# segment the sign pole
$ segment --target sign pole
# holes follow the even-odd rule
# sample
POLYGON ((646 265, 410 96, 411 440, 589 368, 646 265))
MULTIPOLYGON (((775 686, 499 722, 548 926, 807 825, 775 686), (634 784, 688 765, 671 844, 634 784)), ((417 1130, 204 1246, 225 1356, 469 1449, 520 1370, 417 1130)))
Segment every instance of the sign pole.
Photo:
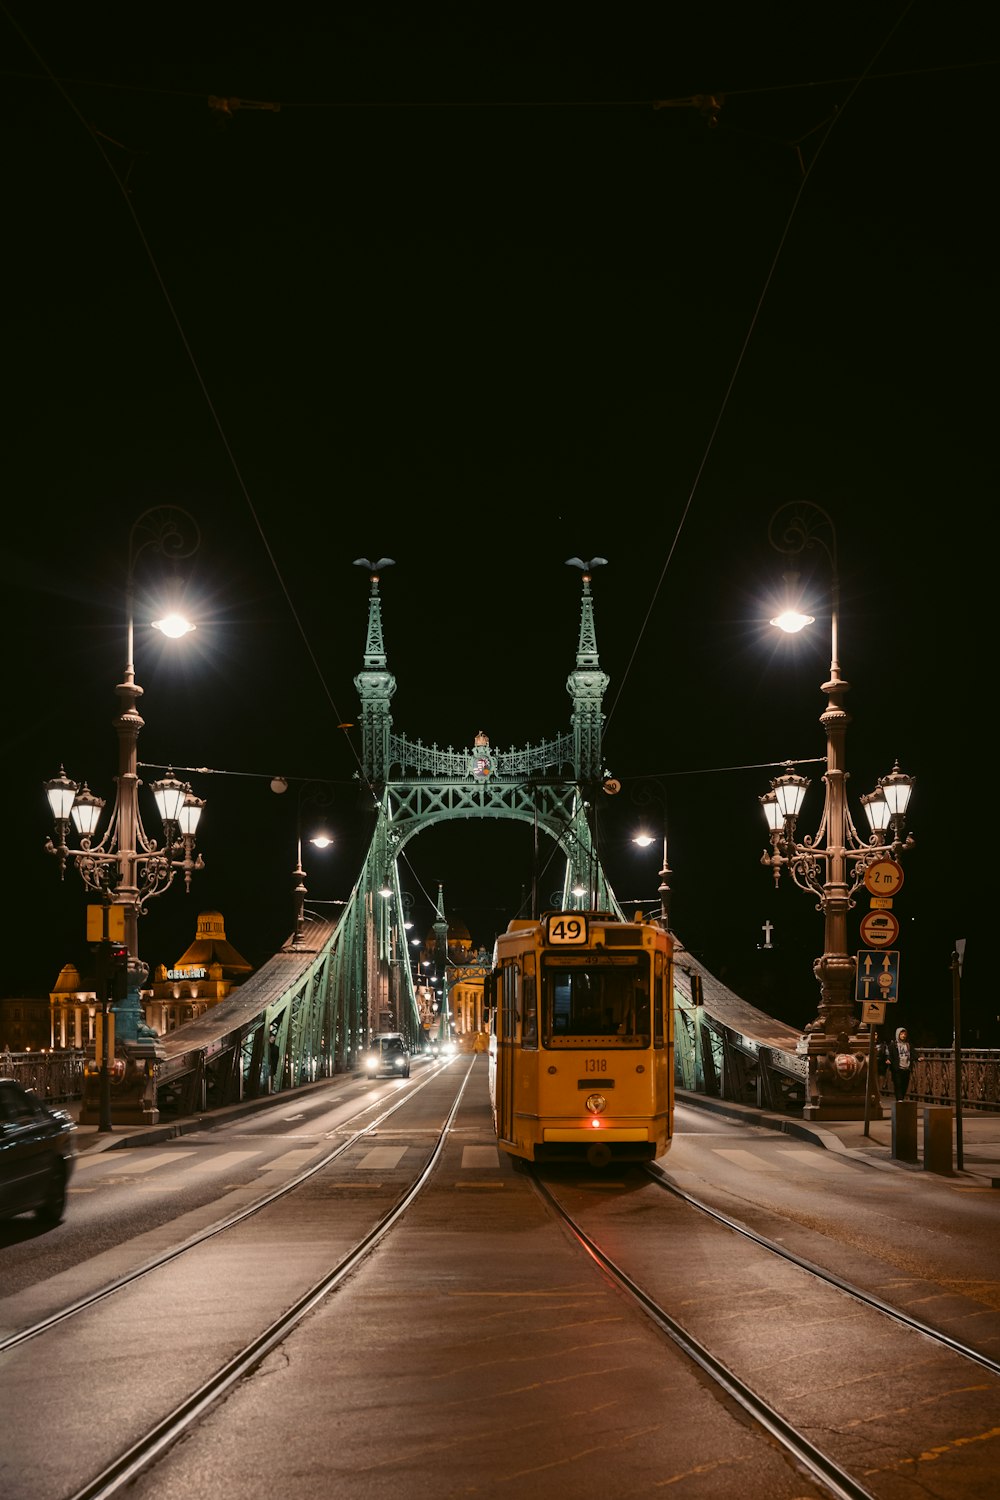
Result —
POLYGON ((869 1025, 869 1043, 867 1084, 865 1097, 864 1136, 869 1138, 873 1089, 876 1076, 875 1060, 876 1056, 876 1029, 873 1023, 869 1025))
POLYGON ((962 1115, 962 1095, 963 1091, 961 1045, 960 1000, 960 979, 965 940, 957 941, 951 960, 952 980, 954 1068, 955 1082, 956 1158, 957 1171, 964 1171, 962 1115))

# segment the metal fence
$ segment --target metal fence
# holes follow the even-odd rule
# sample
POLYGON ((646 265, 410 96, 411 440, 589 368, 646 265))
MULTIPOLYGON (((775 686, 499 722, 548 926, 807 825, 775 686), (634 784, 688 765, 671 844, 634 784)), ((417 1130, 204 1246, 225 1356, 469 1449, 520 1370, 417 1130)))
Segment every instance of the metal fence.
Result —
MULTIPOLYGON (((955 1105, 955 1057, 954 1048, 914 1048, 914 1062, 907 1097, 924 1103, 955 1105)), ((960 1055, 963 1110, 1000 1111, 1000 1050, 962 1049, 960 1055)))
POLYGON ((0 1052, 0 1076, 12 1078, 47 1101, 61 1102, 82 1097, 85 1052, 79 1051, 5 1052, 0 1052))

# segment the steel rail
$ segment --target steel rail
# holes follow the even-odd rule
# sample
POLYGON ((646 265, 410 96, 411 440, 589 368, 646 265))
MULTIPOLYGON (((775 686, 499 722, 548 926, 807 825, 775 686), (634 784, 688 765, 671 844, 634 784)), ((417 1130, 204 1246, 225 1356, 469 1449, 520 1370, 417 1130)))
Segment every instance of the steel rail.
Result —
POLYGON ((644 1170, 653 1183, 738 1234, 843 1293, 854 1300, 871 1308, 910 1330, 921 1334, 943 1347, 981 1366, 996 1375, 1000 1375, 1000 1362, 982 1352, 964 1344, 930 1325, 810 1261, 698 1199, 668 1179, 663 1169, 654 1164, 644 1164, 644 1170))
POLYGON ((611 1278, 615 1285, 626 1292, 649 1319, 759 1426, 765 1430, 837 1500, 876 1500, 869 1491, 785 1419, 679 1324, 615 1263, 577 1223, 539 1179, 534 1170, 528 1168, 531 1180, 537 1192, 585 1251, 611 1278))
MULTIPOLYGON (((0 1354, 34 1338, 110 1296, 218 1235, 227 1231, 274 1203, 330 1164, 364 1137, 372 1133, 423 1089, 441 1069, 400 1093, 392 1104, 363 1128, 355 1130, 348 1138, 277 1188, 265 1194, 249 1206, 225 1217, 112 1281, 23 1329, 0 1339, 0 1354)), ((349 1127, 351 1118, 357 1118, 373 1107, 370 1103, 346 1121, 341 1128, 349 1127)))
MULTIPOLYGON (((349 1253, 260 1334, 150 1430, 77 1491, 67 1500, 109 1500, 160 1457, 189 1427, 290 1334, 299 1323, 354 1270, 401 1217, 430 1180, 448 1137, 473 1070, 470 1063, 428 1161, 405 1193, 349 1253)), ((369 1133, 362 1130, 357 1138, 369 1133)))

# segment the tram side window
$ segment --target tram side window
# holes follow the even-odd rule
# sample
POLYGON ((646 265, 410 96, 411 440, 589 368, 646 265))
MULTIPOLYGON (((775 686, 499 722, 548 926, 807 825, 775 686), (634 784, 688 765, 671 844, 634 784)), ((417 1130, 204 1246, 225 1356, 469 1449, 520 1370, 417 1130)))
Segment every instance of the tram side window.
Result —
POLYGON ((518 972, 515 962, 505 962, 503 966, 500 1003, 502 1008, 501 1023, 499 1028, 500 1034, 505 1041, 510 1041, 516 1033, 517 995, 517 982, 518 972))
POLYGON ((661 1048, 665 1045, 666 1038, 665 1027, 665 1006, 672 1003, 673 996, 665 992, 665 962, 663 954, 657 952, 654 956, 655 991, 656 1001, 653 1014, 654 1032, 654 1047, 661 1048))
POLYGON ((521 978, 521 1042, 523 1047, 538 1048, 537 988, 534 974, 525 973, 521 978))

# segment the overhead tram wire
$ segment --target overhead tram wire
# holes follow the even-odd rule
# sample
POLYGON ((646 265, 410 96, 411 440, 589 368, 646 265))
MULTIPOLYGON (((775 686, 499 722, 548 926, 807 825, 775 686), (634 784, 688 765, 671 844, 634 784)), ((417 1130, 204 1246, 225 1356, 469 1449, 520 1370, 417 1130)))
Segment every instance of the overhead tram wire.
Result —
MULTIPOLYGON (((276 560, 228 438, 132 200, 119 177, 98 133, 89 125, 65 87, 5 5, 0 5, 2 12, 95 145, 121 194, 210 414, 258 534, 325 697, 340 723, 344 722, 276 560)), ((688 516, 722 422, 799 203, 815 164, 834 126, 860 87, 872 76, 873 67, 915 2, 908 0, 861 75, 852 81, 843 108, 830 120, 801 179, 700 462, 662 568, 605 723, 609 726, 619 703, 688 516)), ((583 107, 579 102, 542 101, 512 102, 506 105, 488 102, 476 107, 583 107)), ((472 108, 473 104, 463 101, 418 105, 398 101, 378 107, 472 108)), ((358 774, 375 801, 377 793, 367 777, 357 747, 348 739, 358 774)), ((630 101, 604 101, 622 108, 630 101)), ((594 107, 602 101, 591 101, 588 107, 594 107)), ((363 107, 352 101, 349 107, 363 107)))
POLYGON ((699 487, 707 463, 714 446, 781 256, 800 202, 817 161, 835 126, 862 85, 869 77, 876 61, 888 45, 913 5, 915 0, 908 0, 879 45, 866 68, 850 87, 843 105, 829 121, 801 178, 783 227, 730 377, 662 567, 616 692, 606 716, 605 729, 609 727, 630 675, 637 655, 699 487))
MULTIPOLYGON (((339 710, 293 601, 253 502, 229 440, 183 326, 131 198, 115 169, 99 135, 89 124, 61 82, 23 30, 4 7, 3 12, 26 46, 36 58, 51 82, 92 140, 124 201, 145 254, 191 367, 256 529, 308 656, 318 677, 323 694, 341 725, 346 721, 339 710)), ((360 778, 375 799, 375 791, 366 777, 362 760, 357 750, 348 737, 347 742, 357 765, 360 778)))

